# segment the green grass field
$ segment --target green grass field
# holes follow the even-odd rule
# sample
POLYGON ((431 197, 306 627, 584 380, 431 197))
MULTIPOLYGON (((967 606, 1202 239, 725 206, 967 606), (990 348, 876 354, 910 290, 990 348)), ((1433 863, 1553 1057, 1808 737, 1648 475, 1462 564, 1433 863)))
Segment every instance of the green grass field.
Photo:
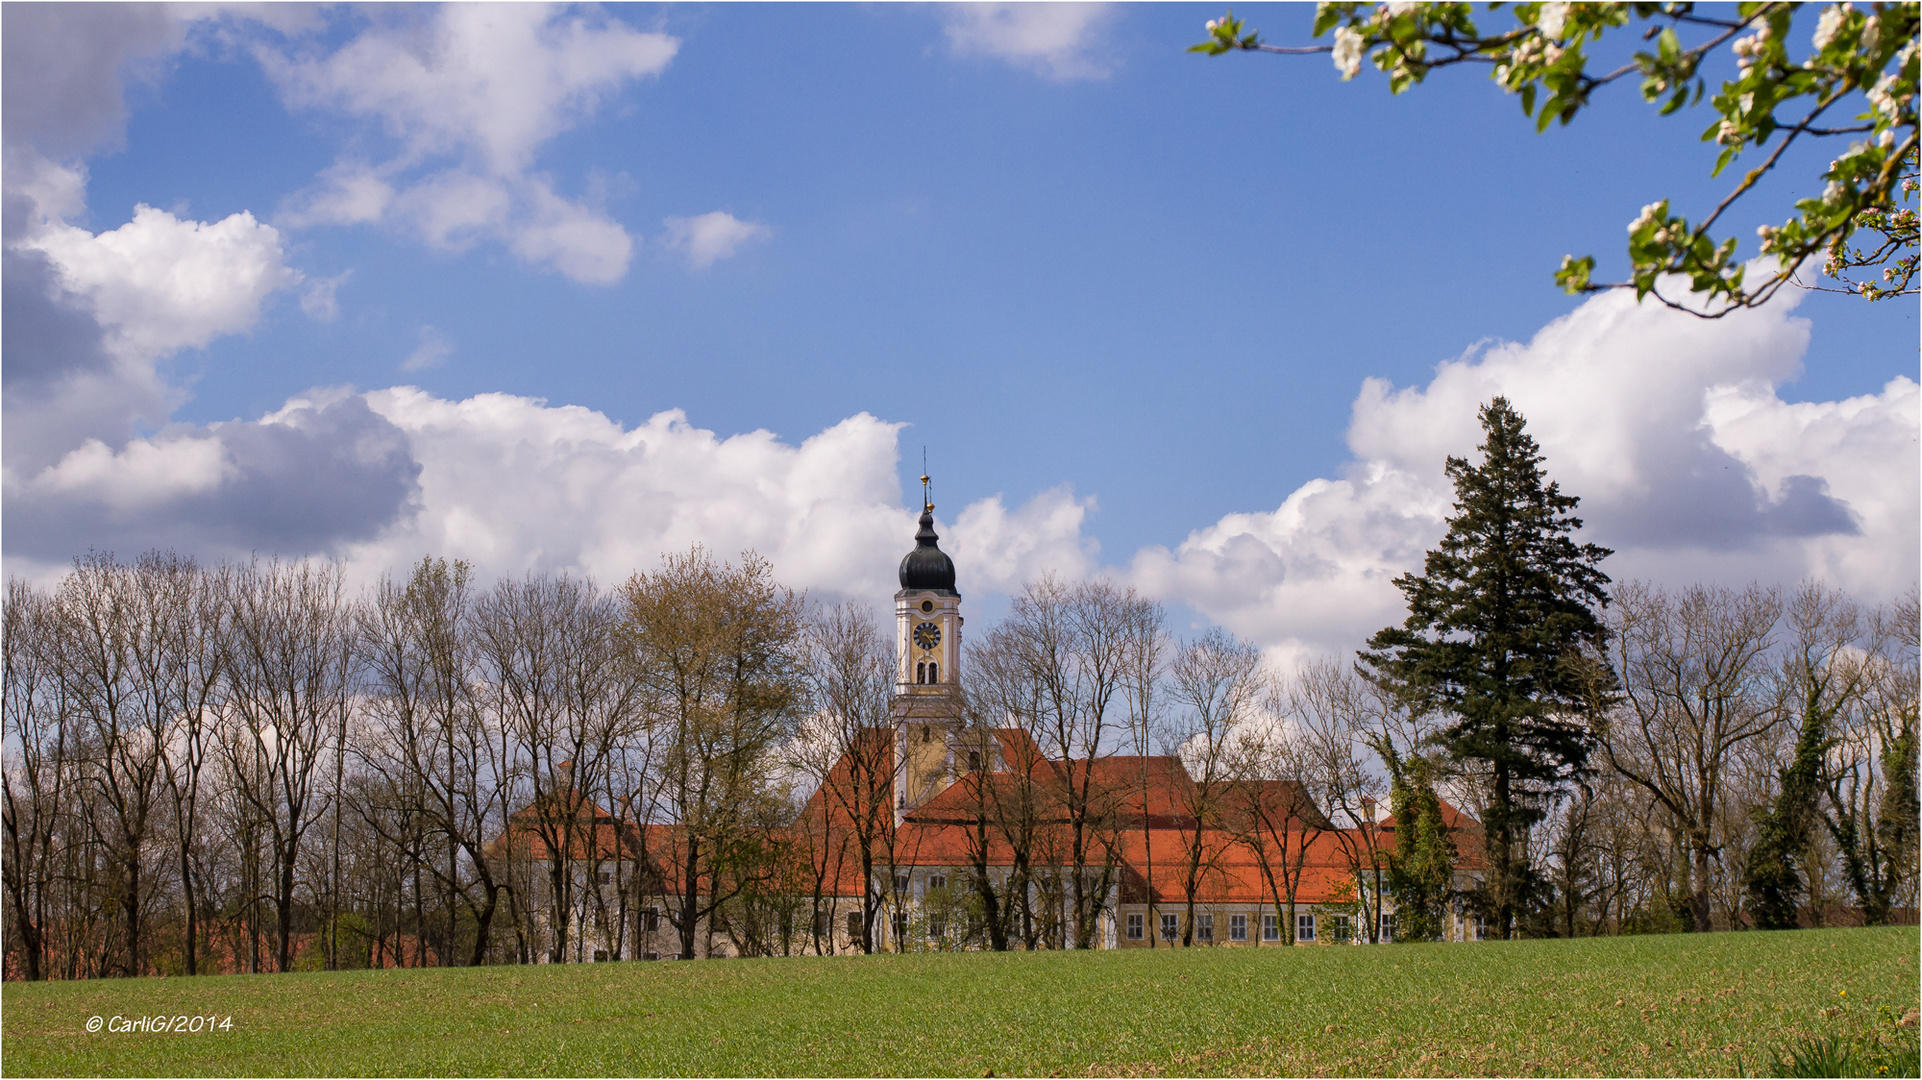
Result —
POLYGON ((5 985, 0 1068, 8 1075, 124 1074, 305 1075, 838 1075, 1437 1074, 1724 1075, 1766 1069, 1774 1054, 1802 1038, 1832 1035, 1893 1046, 1916 1035, 1892 1021, 1918 1004, 1918 933, 1914 927, 1449 945, 903 956, 332 973, 5 985), (88 1020, 150 1014, 232 1016, 231 1030, 196 1034, 87 1032, 88 1020))

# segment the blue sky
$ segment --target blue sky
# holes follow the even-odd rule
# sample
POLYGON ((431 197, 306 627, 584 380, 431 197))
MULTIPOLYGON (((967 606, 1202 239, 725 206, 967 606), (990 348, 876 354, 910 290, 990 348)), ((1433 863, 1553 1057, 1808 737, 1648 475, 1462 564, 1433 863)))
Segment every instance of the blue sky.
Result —
MULTIPOLYGON (((1038 572, 1109 573, 1275 648, 1331 646, 1393 604, 1384 582, 1436 537, 1439 456, 1472 450, 1474 396, 1508 391, 1572 466, 1564 484, 1592 501, 1591 527, 1624 551, 1616 576, 1794 580, 1817 573, 1874 595, 1914 581, 1916 306, 1815 295, 1721 324, 1561 295, 1550 278, 1563 253, 1591 253, 1619 273, 1625 224, 1657 197, 1696 217, 1723 195, 1697 113, 1661 120, 1624 85, 1567 128, 1541 134, 1478 72, 1445 72, 1398 98, 1372 70, 1344 84, 1325 57, 1189 56, 1216 7, 621 6, 478 16, 444 8, 278 10, 270 27, 240 13, 190 20, 181 11, 25 19, 14 4, 6 26, 9 191, 9 250, 51 261, 41 299, 95 321, 119 381, 66 391, 86 418, 57 424, 48 388, 13 378, 37 344, 8 300, 7 540, 9 571, 43 575, 89 546, 338 555, 369 574, 441 547, 502 573, 539 566, 618 577, 687 540, 760 548, 823 595, 886 590, 895 509, 905 516, 925 444, 950 532, 988 605, 1038 572), (138 299, 198 242, 119 244, 113 271, 88 260, 141 204, 207 226, 252 216, 201 270, 254 305, 207 315, 192 296, 138 299), (628 434, 677 409, 686 426, 591 464, 567 447, 622 438, 564 407, 591 409, 628 434), (350 174, 385 185, 379 211, 325 203, 333 179, 350 174), (494 394, 530 399, 512 421, 454 407, 494 394), (1349 511, 1308 509, 1326 483, 1353 486, 1349 511), (242 280, 209 262, 245 250, 268 260, 242 280), (1333 571, 1315 546, 1371 552, 1364 567, 1333 571), (1676 384, 1637 405, 1638 378, 1687 370, 1676 384), (1860 491, 1862 462, 1887 462, 1892 447, 1908 459, 1860 491), (79 56, 63 73, 32 59, 56 41, 79 56), (1619 423, 1585 423, 1589 402, 1620 399, 1619 423), (1383 467, 1420 481, 1398 495, 1376 485, 1383 467), (832 475, 820 500, 799 499, 813 469, 832 475), (1739 477, 1712 497, 1696 489, 1719 468, 1739 477), (1367 397, 1370 377, 1415 395, 1367 397), (845 428, 860 413, 903 428, 845 428)), ((1818 149, 1789 162, 1730 221, 1743 238, 1812 186, 1818 149)), ((1306 41, 1309 7, 1237 7, 1273 40, 1306 41)))

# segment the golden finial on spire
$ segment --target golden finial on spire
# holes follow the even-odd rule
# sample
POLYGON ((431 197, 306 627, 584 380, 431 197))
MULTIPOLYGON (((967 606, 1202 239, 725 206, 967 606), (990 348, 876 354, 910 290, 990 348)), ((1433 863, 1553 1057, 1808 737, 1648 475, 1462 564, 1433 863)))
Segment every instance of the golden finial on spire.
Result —
POLYGON ((927 471, 927 454, 925 445, 923 451, 923 473, 920 478, 924 491, 924 513, 931 513, 933 508, 930 489, 930 477, 927 471))

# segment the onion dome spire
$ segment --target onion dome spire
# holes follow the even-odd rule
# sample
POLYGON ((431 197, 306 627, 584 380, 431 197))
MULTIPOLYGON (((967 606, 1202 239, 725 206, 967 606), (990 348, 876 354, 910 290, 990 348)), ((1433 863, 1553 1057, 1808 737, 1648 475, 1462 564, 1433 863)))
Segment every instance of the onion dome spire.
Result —
POLYGON ((916 547, 903 558, 898 572, 902 591, 928 591, 958 596, 955 587, 955 569, 951 558, 938 547, 938 535, 934 528, 934 506, 929 497, 929 477, 923 474, 924 504, 916 536, 916 547))

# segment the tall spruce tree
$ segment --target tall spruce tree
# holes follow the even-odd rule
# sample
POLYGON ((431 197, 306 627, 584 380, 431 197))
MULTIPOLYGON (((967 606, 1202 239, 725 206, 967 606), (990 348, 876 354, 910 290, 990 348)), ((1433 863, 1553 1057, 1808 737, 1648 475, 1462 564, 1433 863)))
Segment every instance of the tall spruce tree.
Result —
POLYGON ((1359 658, 1373 677, 1414 707, 1446 717, 1434 738, 1451 760, 1487 775, 1490 789, 1484 817, 1485 879, 1475 899, 1507 938, 1533 878, 1521 841, 1563 783, 1585 772, 1594 741, 1589 720, 1612 695, 1615 681, 1603 648, 1607 631, 1596 610, 1606 604, 1608 578, 1597 567, 1610 550, 1571 539, 1582 522, 1570 513, 1580 501, 1544 479, 1537 443, 1524 432, 1524 418, 1499 396, 1479 411, 1485 435, 1480 466, 1451 456, 1445 467, 1456 488, 1456 509, 1440 547, 1427 553, 1423 573, 1396 578, 1410 609, 1404 625, 1378 631, 1359 658))

